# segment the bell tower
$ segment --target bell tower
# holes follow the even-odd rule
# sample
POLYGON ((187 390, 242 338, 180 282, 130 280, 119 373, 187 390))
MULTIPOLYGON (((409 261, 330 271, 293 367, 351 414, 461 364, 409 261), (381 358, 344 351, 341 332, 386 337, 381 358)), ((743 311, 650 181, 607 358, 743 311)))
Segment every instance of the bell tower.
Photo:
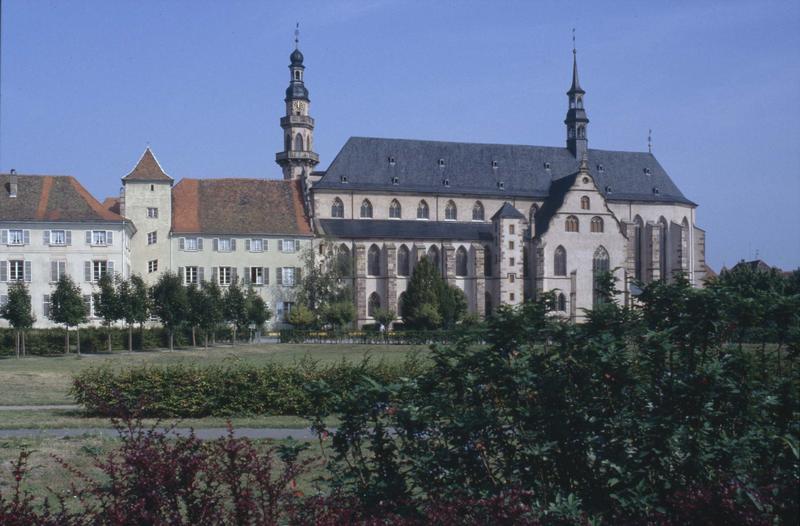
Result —
POLYGON ((573 29, 573 70, 571 87, 567 93, 569 102, 568 112, 564 122, 567 128, 567 147, 576 159, 580 159, 586 151, 588 147, 588 140, 587 131, 589 120, 586 114, 583 101, 585 92, 579 84, 574 32, 573 29))
POLYGON ((290 84, 286 90, 285 103, 285 116, 280 119, 280 125, 283 131, 283 139, 284 149, 276 154, 276 163, 280 165, 285 180, 300 179, 309 174, 319 162, 319 155, 313 151, 313 141, 314 119, 309 116, 309 107, 310 101, 307 90, 304 84, 304 57, 299 48, 299 29, 295 29, 295 48, 290 57, 290 84))

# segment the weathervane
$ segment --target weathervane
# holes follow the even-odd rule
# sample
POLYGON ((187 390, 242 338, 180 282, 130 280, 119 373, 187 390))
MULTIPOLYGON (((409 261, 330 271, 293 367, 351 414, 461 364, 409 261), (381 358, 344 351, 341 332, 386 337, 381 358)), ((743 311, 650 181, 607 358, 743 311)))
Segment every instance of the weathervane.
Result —
POLYGON ((575 32, 575 28, 572 28, 572 35, 573 51, 574 56, 576 53, 576 43, 575 32))
POLYGON ((648 145, 648 152, 651 153, 652 153, 652 129, 648 129, 648 139, 647 137, 648 145))
POLYGON ((296 23, 296 28, 294 32, 294 36, 295 36, 294 40, 295 44, 295 48, 298 49, 299 47, 299 37, 300 33, 299 28, 299 22, 296 23))

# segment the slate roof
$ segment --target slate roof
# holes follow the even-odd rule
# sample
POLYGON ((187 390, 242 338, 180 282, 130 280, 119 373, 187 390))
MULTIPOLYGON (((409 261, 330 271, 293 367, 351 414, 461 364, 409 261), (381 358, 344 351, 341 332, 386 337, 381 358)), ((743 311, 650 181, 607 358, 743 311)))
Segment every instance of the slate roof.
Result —
POLYGON ((120 222, 124 218, 101 205, 73 176, 17 175, 18 185, 17 197, 11 198, 9 192, 10 175, 4 172, 0 177, 0 221, 61 221, 70 222, 109 221, 120 222))
POLYGON ((325 235, 348 239, 366 239, 401 238, 415 240, 454 240, 489 241, 493 240, 493 226, 489 223, 478 222, 474 223, 458 222, 447 222, 416 220, 332 219, 320 219, 319 224, 325 235))
POLYGON ((311 236, 312 232, 308 218, 305 214, 300 180, 228 179, 183 179, 172 188, 172 228, 175 233, 232 234, 259 234, 311 236))
POLYGON ((525 214, 523 214, 512 205, 508 202, 504 202, 501 208, 493 215, 491 219, 502 218, 519 219, 526 220, 525 214))
MULTIPOLYGON (((337 155, 321 180, 314 184, 315 189, 348 191, 430 193, 495 197, 547 197, 552 182, 576 172, 580 163, 566 147, 465 143, 399 139, 351 137, 337 155), (392 183, 395 176, 398 184, 392 183)), ((591 173, 602 193, 611 201, 638 201, 694 204, 684 196, 651 153, 588 149, 588 159, 591 173)))
POLYGON ((156 159, 149 147, 144 152, 142 156, 132 171, 121 179, 124 181, 160 182, 171 182, 174 180, 165 173, 156 159))

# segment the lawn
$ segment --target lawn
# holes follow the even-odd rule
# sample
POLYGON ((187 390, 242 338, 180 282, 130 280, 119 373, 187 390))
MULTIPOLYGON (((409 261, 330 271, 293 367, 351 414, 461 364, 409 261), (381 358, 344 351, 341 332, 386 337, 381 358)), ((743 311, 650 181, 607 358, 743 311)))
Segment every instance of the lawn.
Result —
MULTIPOLYGON (((173 364, 202 365, 223 364, 236 362, 259 365, 270 362, 289 363, 308 357, 323 363, 344 360, 359 361, 368 355, 371 359, 394 362, 403 361, 410 352, 427 350, 424 346, 334 344, 265 344, 233 347, 215 347, 207 350, 193 349, 169 351, 119 352, 104 354, 37 357, 0 359, 0 405, 42 405, 74 403, 69 394, 72 376, 88 367, 99 366, 124 367, 142 365, 164 365, 173 364)), ((0 413, 0 424, 4 414, 0 413)))

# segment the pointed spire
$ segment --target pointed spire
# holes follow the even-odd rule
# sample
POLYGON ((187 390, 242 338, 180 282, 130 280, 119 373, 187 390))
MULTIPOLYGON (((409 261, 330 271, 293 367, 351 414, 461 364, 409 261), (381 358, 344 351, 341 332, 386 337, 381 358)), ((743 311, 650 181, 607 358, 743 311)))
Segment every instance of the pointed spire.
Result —
POLYGON ((123 178, 123 181, 129 181, 168 182, 172 182, 172 178, 165 173, 152 152, 149 146, 148 146, 132 171, 123 178))
POLYGON ((648 132, 648 139, 647 137, 648 145, 648 152, 651 153, 652 153, 652 129, 649 129, 648 132))
POLYGON ((573 64, 572 83, 568 94, 581 93, 585 93, 585 91, 580 87, 579 80, 577 64, 575 38, 575 30, 573 27, 572 31, 573 49, 572 48, 573 56, 573 64))

